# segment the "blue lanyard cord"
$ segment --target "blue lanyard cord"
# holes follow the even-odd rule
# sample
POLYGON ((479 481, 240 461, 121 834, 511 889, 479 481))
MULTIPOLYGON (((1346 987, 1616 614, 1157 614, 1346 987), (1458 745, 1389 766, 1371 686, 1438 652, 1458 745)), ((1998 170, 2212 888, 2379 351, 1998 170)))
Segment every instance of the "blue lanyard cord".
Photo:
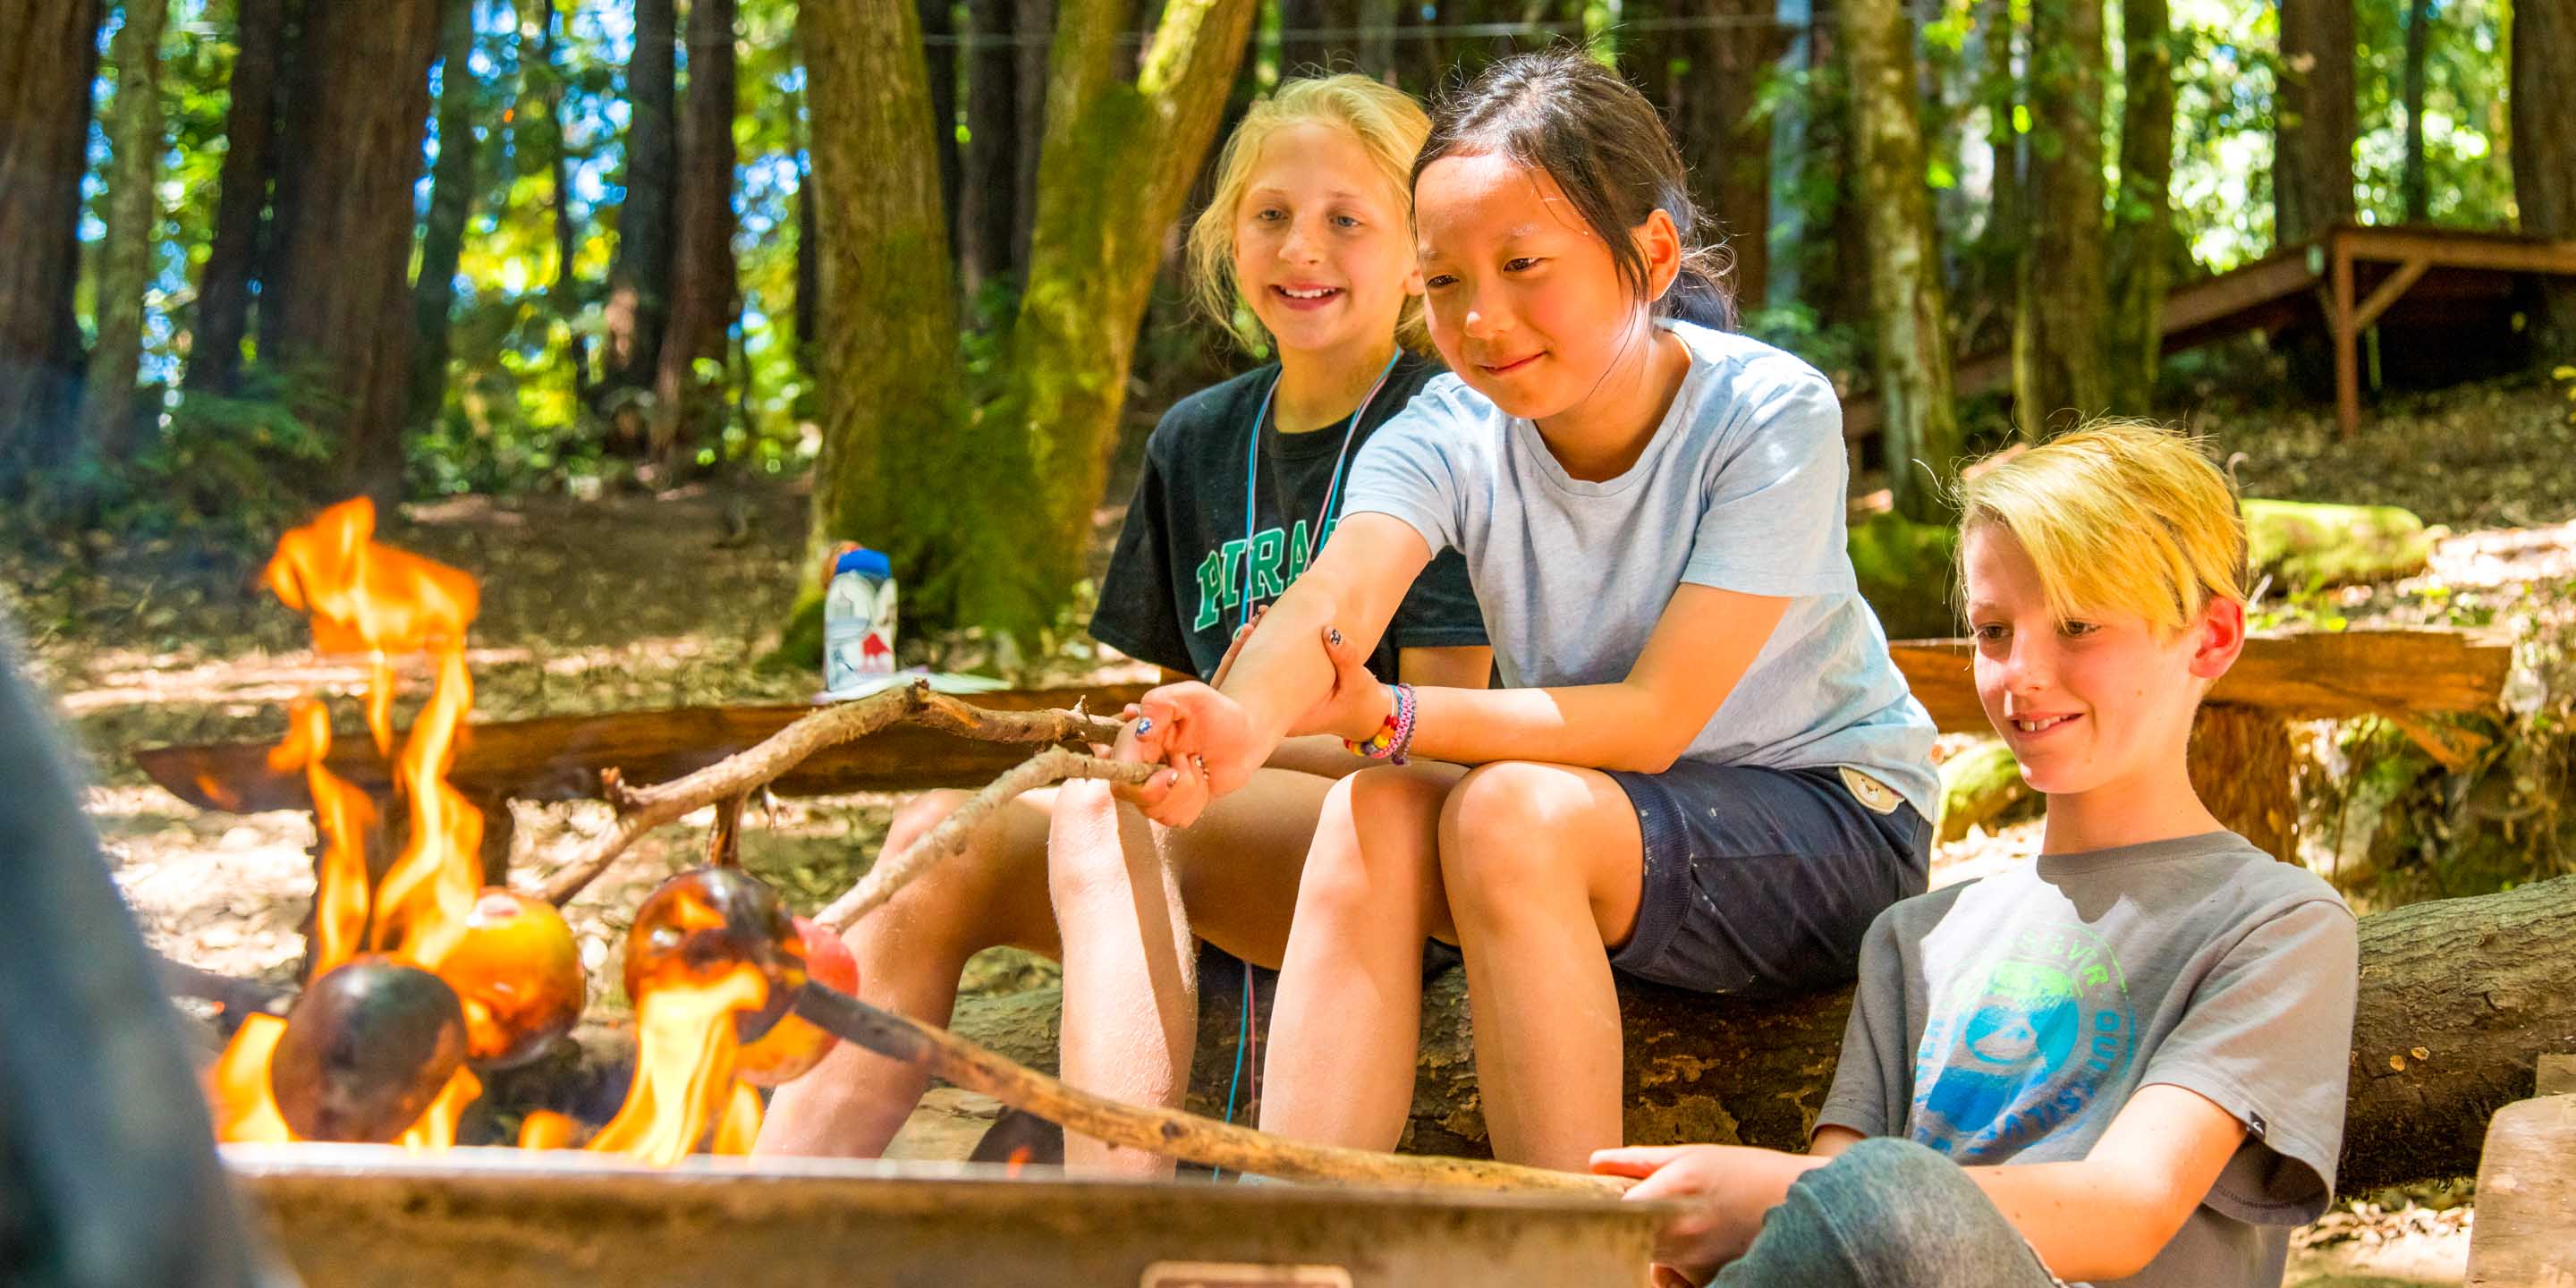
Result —
MULTIPOLYGON (((1252 566, 1252 548, 1258 522, 1257 483, 1260 460, 1261 429, 1268 419, 1280 377, 1274 376, 1263 398, 1252 425, 1248 448, 1246 496, 1246 535, 1244 541, 1243 593, 1240 610, 1242 624, 1248 624, 1253 607, 1248 575, 1252 566)), ((1386 384, 1403 353, 1399 347, 1348 420, 1322 508, 1318 514, 1314 531, 1317 550, 1321 548, 1325 524, 1336 512, 1350 445, 1369 407, 1386 384)))

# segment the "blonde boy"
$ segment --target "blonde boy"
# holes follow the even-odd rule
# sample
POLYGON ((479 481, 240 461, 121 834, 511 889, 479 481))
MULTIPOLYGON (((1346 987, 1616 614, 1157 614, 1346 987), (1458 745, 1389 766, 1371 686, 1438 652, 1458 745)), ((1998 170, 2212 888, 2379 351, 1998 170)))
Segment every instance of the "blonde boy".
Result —
POLYGON ((2289 1228, 2324 1211, 2339 1150, 2357 969, 2354 919, 2327 884, 2224 830, 2191 790, 2185 758, 2195 708, 2244 645, 2244 534, 2228 481, 2184 439, 2147 425, 2096 424, 2001 464, 1963 488, 1963 578, 1981 703, 2048 805, 2042 853, 2032 865, 1895 904, 1870 928, 1840 1063, 1806 1156, 1707 1146, 1602 1151, 1595 1170, 1645 1178, 1630 1196, 1694 1199, 1694 1211, 1666 1232, 1659 1282, 1766 1284, 2048 1285, 2056 1280, 2227 1288, 2281 1283, 2289 1228))

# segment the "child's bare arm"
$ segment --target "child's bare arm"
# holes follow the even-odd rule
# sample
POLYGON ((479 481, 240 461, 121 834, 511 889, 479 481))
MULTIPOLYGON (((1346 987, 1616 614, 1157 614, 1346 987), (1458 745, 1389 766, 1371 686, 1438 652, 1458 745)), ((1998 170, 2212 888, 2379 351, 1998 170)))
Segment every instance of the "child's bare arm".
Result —
POLYGON ((1436 689, 1421 692, 1412 749, 1416 755, 1465 763, 1522 758, 1593 768, 1661 772, 1681 756, 1746 672, 1785 614, 1791 600, 1686 584, 1677 589, 1629 675, 1619 683, 1542 689, 1486 690, 1436 689))
POLYGON ((2245 1128, 2226 1110, 2189 1089, 2153 1083, 2134 1093, 2106 1132, 2081 1161, 1967 1168, 1995 1205, 2032 1244, 2054 1275, 2070 1281, 2125 1278, 2138 1272, 2162 1250, 2205 1197, 2245 1137, 2245 1128))

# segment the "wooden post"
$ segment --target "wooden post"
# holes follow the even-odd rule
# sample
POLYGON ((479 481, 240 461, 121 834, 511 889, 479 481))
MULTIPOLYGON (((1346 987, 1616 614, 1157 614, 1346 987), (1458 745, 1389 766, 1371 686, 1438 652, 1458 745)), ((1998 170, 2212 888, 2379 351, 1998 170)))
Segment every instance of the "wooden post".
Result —
POLYGON ((2478 1175, 2478 1210, 2465 1277, 2468 1288, 2519 1288, 2576 1283, 2576 1094, 2548 1094, 2552 1085, 2565 1085, 2565 1068, 2540 1070, 2539 1097, 2510 1103, 2495 1113, 2486 1135, 2478 1175))
POLYGON ((2330 279, 2330 328, 2334 354, 2339 437, 2347 442, 2356 437, 2360 420, 2355 295, 2352 252, 2342 228, 2329 229, 2325 239, 2330 279))

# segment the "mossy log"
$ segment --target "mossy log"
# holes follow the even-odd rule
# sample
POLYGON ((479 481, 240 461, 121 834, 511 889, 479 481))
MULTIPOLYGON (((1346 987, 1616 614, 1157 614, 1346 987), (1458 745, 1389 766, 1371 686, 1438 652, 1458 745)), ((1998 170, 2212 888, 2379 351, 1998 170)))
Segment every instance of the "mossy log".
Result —
POLYGON ((1938 767, 1942 790, 1937 829, 1938 841, 1948 843, 1964 838, 1973 827, 1992 822, 2033 795, 2022 778, 2018 761, 2004 742, 1989 740, 1957 753, 1938 767))
MULTIPOLYGON (((2339 1185, 2346 1192, 2475 1173, 2485 1124, 2497 1107, 2531 1094, 2538 1053, 2576 1053, 2576 992, 2563 984, 2564 963, 2576 940, 2576 876, 2494 895, 2424 903, 2369 916, 2361 922, 2361 985, 2350 1068, 2349 1110, 2339 1185)), ((1628 981, 1621 986, 1628 1045, 1625 1130, 1632 1144, 1702 1141, 1794 1148, 1802 1144, 1831 1079, 1850 1000, 1845 991, 1771 1004, 1718 999, 1628 981)), ((1474 1077, 1463 971, 1450 968, 1428 986, 1420 1065, 1406 1149, 1475 1155, 1489 1154, 1474 1077)), ((1052 987, 961 1006, 957 1032, 1040 1069, 1056 1067, 1058 992, 1052 987)), ((1212 967, 1203 982, 1199 1053, 1192 1084, 1192 1108, 1222 1116, 1235 1059, 1240 979, 1212 967)))
POLYGON ((2420 517, 2396 506, 2324 504, 2248 498, 2243 503, 2251 564, 2286 592, 2397 580, 2424 571, 2433 541, 2420 517))

